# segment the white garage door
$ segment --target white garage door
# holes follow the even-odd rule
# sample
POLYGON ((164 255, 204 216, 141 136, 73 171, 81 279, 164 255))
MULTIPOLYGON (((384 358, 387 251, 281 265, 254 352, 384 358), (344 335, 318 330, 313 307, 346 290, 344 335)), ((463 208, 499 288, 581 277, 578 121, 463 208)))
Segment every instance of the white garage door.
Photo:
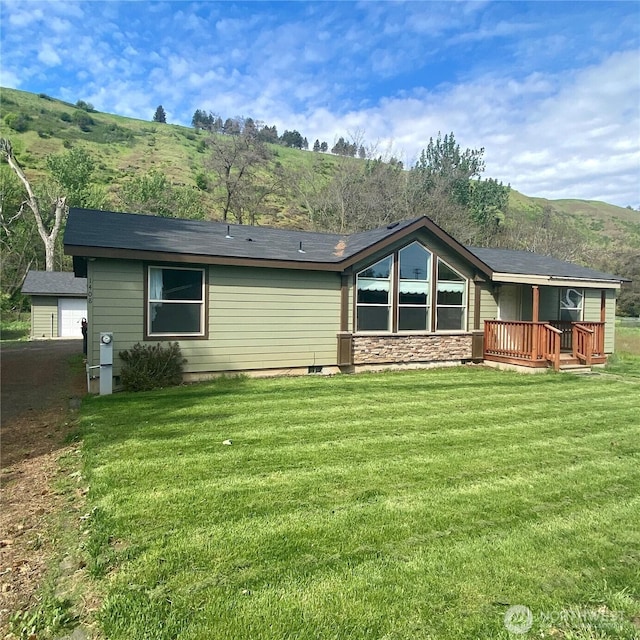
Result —
POLYGON ((87 310, 86 299, 78 298, 59 298, 58 303, 58 336, 70 338, 82 338, 81 323, 82 318, 86 318, 87 314, 87 310))

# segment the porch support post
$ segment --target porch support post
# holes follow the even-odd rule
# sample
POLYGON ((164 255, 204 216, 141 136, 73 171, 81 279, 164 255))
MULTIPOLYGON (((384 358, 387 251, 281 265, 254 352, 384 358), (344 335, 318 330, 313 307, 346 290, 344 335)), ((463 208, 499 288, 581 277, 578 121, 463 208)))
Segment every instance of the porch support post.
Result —
POLYGON ((531 356, 533 361, 537 361, 539 354, 540 335, 539 316, 539 289, 538 285, 532 285, 532 319, 533 323, 532 330, 532 351, 531 356))
POLYGON ((605 321, 606 323, 606 290, 602 288, 601 292, 600 309, 600 322, 604 323, 605 321))

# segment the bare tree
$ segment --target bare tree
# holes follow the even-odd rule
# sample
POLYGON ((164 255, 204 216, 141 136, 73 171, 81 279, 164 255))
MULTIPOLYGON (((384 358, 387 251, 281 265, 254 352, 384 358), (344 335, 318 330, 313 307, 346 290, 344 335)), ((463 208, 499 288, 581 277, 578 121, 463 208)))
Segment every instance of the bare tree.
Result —
MULTIPOLYGON (((251 212, 245 210, 251 199, 246 193, 256 186, 259 180, 259 168, 265 166, 271 155, 266 146, 253 137, 245 135, 234 135, 226 136, 214 135, 207 141, 212 152, 206 166, 216 175, 213 181, 219 196, 219 201, 224 222, 228 219, 229 214, 234 215, 238 223, 242 223, 244 217, 247 212, 252 219, 256 217, 251 212)), ((264 192, 258 201, 262 201, 266 195, 264 192)))
POLYGON ((0 138, 0 151, 22 183, 27 193, 27 199, 23 201, 17 214, 13 216, 10 221, 14 221, 23 214, 25 207, 31 210, 35 220, 38 232, 43 242, 45 251, 45 267, 47 271, 54 271, 55 243, 67 211, 66 196, 54 196, 50 215, 42 214, 38 200, 24 172, 15 158, 13 152, 12 144, 9 139, 0 138))

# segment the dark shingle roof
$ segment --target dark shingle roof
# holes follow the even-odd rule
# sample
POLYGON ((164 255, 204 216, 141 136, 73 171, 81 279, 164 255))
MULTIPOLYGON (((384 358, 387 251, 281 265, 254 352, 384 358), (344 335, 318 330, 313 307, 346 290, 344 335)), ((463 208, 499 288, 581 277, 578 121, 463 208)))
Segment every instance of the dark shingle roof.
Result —
POLYGON ((495 272, 528 275, 535 275, 595 280, 623 281, 621 277, 595 270, 572 263, 530 252, 504 249, 467 247, 470 251, 486 264, 495 272))
POLYGON ((86 278, 76 278, 72 272, 54 272, 30 270, 27 274, 22 287, 22 293, 30 295, 60 295, 74 297, 81 297, 87 295, 87 282, 86 278))
POLYGON ((391 229, 387 227, 349 235, 300 231, 262 227, 158 217, 152 216, 77 209, 71 209, 69 215, 64 238, 65 247, 80 246, 195 255, 311 263, 317 262, 338 263, 410 225, 421 218, 400 222, 391 229), (227 229, 232 238, 227 238, 227 229))
POLYGON ((101 250, 96 255, 118 255, 117 251, 124 251, 124 257, 132 257, 132 252, 144 258, 144 252, 166 255, 169 260, 171 255, 200 256, 210 258, 273 261, 310 266, 321 264, 338 266, 367 250, 397 234, 401 237, 404 230, 415 229, 423 224, 489 276, 491 272, 576 278, 594 280, 621 281, 619 277, 529 252, 498 249, 463 247, 425 216, 395 223, 373 230, 351 234, 322 233, 169 218, 135 214, 79 209, 70 209, 64 239, 65 250, 72 255, 92 256, 91 249, 101 250))

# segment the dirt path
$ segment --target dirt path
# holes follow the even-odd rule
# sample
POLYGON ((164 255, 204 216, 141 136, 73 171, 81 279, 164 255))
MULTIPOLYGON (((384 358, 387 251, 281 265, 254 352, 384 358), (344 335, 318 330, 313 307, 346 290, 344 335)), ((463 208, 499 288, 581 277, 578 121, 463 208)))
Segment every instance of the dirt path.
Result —
POLYGON ((53 555, 53 541, 49 525, 51 514, 62 506, 63 496, 56 493, 51 484, 59 472, 59 457, 74 448, 64 442, 72 426, 70 407, 79 406, 79 398, 85 394, 85 379, 82 370, 73 372, 68 362, 72 356, 81 353, 82 342, 64 341, 17 343, 0 348, 1 403, 0 458, 2 492, 0 518, 0 638, 7 630, 6 623, 12 612, 30 605, 34 595, 41 584, 48 563, 53 555))

